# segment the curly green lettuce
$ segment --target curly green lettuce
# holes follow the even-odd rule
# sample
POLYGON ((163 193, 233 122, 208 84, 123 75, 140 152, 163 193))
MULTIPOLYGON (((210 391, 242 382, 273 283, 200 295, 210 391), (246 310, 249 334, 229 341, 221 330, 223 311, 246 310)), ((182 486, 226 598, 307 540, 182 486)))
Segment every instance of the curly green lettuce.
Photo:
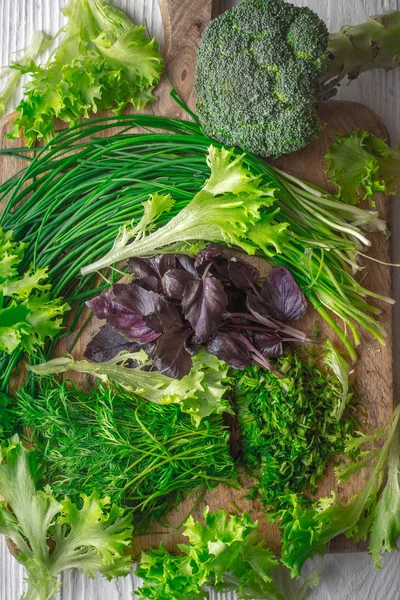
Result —
POLYGON ((172 208, 174 201, 170 196, 153 195, 144 205, 144 216, 137 225, 128 224, 121 229, 110 252, 101 259, 80 269, 83 276, 131 257, 138 256, 143 257, 165 252, 180 252, 189 253, 194 244, 201 242, 223 242, 230 246, 236 246, 251 255, 261 248, 268 257, 283 252, 283 247, 288 236, 287 230, 288 224, 271 225, 272 217, 276 215, 277 208, 273 207, 275 200, 275 189, 272 185, 263 183, 261 176, 255 176, 244 163, 245 155, 233 157, 234 149, 217 148, 211 145, 208 151, 207 162, 210 169, 210 176, 202 188, 184 208, 165 225, 153 231, 161 215, 172 208))
POLYGON ((204 524, 190 517, 185 524, 186 529, 182 534, 188 537, 188 543, 179 545, 182 554, 178 556, 171 555, 162 544, 157 548, 151 549, 146 553, 142 553, 141 561, 136 571, 136 575, 143 579, 143 586, 135 592, 141 600, 190 600, 210 598, 204 586, 210 586, 216 591, 235 590, 240 600, 283 600, 290 597, 299 600, 305 597, 309 587, 317 587, 320 577, 314 572, 301 586, 295 587, 288 584, 289 576, 282 577, 275 555, 258 539, 258 522, 252 522, 247 512, 241 516, 228 516, 224 510, 212 513, 207 506, 203 512, 204 524), (289 595, 281 593, 282 587, 290 591, 289 595))
POLYGON ((64 11, 68 21, 64 29, 64 39, 44 66, 36 65, 33 61, 28 64, 14 65, 23 73, 30 73, 32 78, 25 88, 25 96, 17 108, 18 114, 10 137, 15 138, 23 131, 28 145, 32 145, 36 139, 51 139, 54 134, 54 119, 58 118, 74 126, 80 118, 88 118, 90 111, 95 113, 110 109, 119 115, 129 103, 139 110, 155 100, 152 91, 160 80, 163 64, 155 39, 150 40, 145 32, 145 27, 133 24, 123 11, 100 0, 70 0, 64 11))
POLYGON ((375 567, 381 567, 381 554, 389 551, 398 549, 397 540, 400 535, 400 445, 399 432, 400 406, 395 411, 391 422, 382 430, 377 430, 374 435, 362 435, 348 440, 346 451, 351 453, 384 436, 385 441, 382 447, 357 452, 358 458, 336 469, 339 483, 345 483, 352 474, 362 468, 374 466, 363 490, 346 504, 342 504, 334 492, 330 498, 323 498, 311 506, 294 495, 288 496, 289 508, 282 511, 280 525, 282 532, 282 562, 291 569, 293 576, 299 576, 304 562, 316 553, 321 554, 327 551, 331 540, 339 534, 344 534, 355 541, 370 539, 369 548, 375 567), (387 473, 387 480, 382 492, 382 484, 387 473))
POLYGON ((325 157, 328 162, 327 170, 331 182, 336 184, 339 190, 338 197, 344 202, 354 205, 368 198, 372 198, 377 193, 382 192, 388 195, 394 195, 400 190, 400 152, 389 147, 386 140, 377 137, 365 131, 356 130, 347 136, 338 135, 336 143, 331 145, 325 157))
POLYGON ((95 492, 89 497, 82 494, 82 504, 80 508, 66 497, 60 502, 55 499, 49 487, 40 488, 41 468, 35 451, 26 449, 16 436, 10 442, 0 448, 0 494, 4 499, 0 504, 0 533, 6 535, 16 547, 17 560, 25 567, 27 574, 27 589, 21 600, 51 600, 60 588, 60 583, 57 578, 66 569, 76 568, 89 577, 95 577, 95 571, 99 571, 108 579, 127 575, 130 570, 131 557, 124 551, 130 546, 133 530, 130 517, 115 505, 111 505, 108 498, 102 498, 95 492))
POLYGON ((47 278, 47 268, 41 269, 31 269, 20 275, 19 268, 24 256, 25 244, 14 242, 11 231, 5 232, 0 227, 0 352, 11 354, 18 348, 32 354, 37 349, 43 347, 46 340, 54 338, 60 330, 62 325, 62 317, 69 308, 68 304, 62 302, 61 298, 52 299, 50 292, 51 285, 45 282, 47 278))
MULTIPOLYGON (((8 71, 12 72, 0 94, 0 118, 4 115, 11 100, 13 94, 20 80, 23 70, 30 67, 32 63, 54 40, 40 31, 34 31, 30 45, 25 51, 23 55, 16 65, 11 65, 3 75, 8 75, 8 71)), ((3 71, 0 76, 0 78, 3 74, 3 71)))

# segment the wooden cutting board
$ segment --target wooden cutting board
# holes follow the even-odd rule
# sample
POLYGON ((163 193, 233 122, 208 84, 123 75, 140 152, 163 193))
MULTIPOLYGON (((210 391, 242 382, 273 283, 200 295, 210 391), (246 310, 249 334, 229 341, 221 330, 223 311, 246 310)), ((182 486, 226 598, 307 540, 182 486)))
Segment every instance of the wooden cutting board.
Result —
MULTIPOLYGON (((193 0, 186 2, 179 0, 159 0, 165 27, 165 51, 168 76, 181 97, 191 108, 195 109, 195 97, 193 87, 196 53, 203 30, 213 15, 215 0, 193 0)), ((381 305, 382 310, 381 321, 388 333, 387 345, 383 347, 362 331, 359 359, 355 368, 355 376, 365 418, 372 428, 382 425, 392 413, 394 402, 392 338, 392 311, 390 305, 381 305)), ((324 132, 316 142, 299 152, 286 156, 278 161, 279 167, 324 187, 328 184, 323 171, 326 165, 323 156, 335 133, 346 134, 356 128, 363 128, 381 137, 387 137, 387 131, 379 118, 365 106, 356 103, 331 101, 320 107, 320 116, 327 123, 324 132)), ((205 496, 194 513, 195 518, 199 517, 204 506, 209 505, 212 510, 225 509, 231 512, 249 512, 252 518, 259 519, 261 533, 274 551, 279 551, 279 535, 276 527, 267 524, 258 501, 251 502, 245 499, 248 482, 244 476, 242 491, 220 487, 205 496)), ((391 296, 391 272, 389 267, 370 261, 364 261, 363 282, 366 287, 387 296, 391 296)), ((348 500, 364 486, 365 474, 356 475, 350 483, 340 488, 336 485, 332 467, 330 467, 320 486, 320 496, 330 495, 331 490, 335 490, 343 501, 348 500)), ((150 106, 149 112, 177 118, 186 118, 187 114, 169 97, 170 85, 164 78, 157 90, 158 102, 150 106)), ((135 539, 136 552, 163 541, 168 549, 176 550, 176 545, 184 540, 174 528, 160 535, 160 526, 155 526, 156 533, 135 539)), ((305 331, 312 332, 315 321, 319 323, 321 340, 328 337, 339 344, 332 332, 311 308, 301 325, 305 331)), ((371 256, 383 261, 390 261, 390 242, 382 237, 370 235, 372 243, 371 256)), ((0 160, 0 182, 4 180, 23 166, 23 161, 3 156, 0 160)), ((173 527, 179 525, 191 509, 194 500, 188 498, 179 508, 168 516, 167 521, 173 527)), ((73 352, 78 356, 83 353, 87 343, 99 327, 93 320, 73 352)), ((10 142, 3 137, 10 127, 12 116, 0 122, 0 147, 21 146, 21 141, 10 142)), ((391 223, 390 200, 381 195, 376 204, 382 218, 391 223)), ((341 551, 355 550, 355 546, 342 535, 332 545, 332 550, 341 551)), ((70 342, 65 338, 58 348, 57 355, 63 355, 70 342)))

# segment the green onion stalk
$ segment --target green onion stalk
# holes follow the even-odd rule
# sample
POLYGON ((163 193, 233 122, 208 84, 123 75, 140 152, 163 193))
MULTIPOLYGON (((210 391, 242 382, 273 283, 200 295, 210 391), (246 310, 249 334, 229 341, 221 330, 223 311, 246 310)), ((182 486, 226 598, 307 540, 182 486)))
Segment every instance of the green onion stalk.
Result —
MULTIPOLYGON (((171 194, 175 201, 174 208, 160 219, 160 226, 166 223, 184 207, 202 187, 209 174, 206 158, 209 145, 222 146, 204 135, 198 124, 150 115, 125 115, 91 120, 62 131, 43 148, 16 148, 1 150, 0 154, 26 159, 27 165, 0 186, 0 202, 4 203, 0 224, 5 230, 13 230, 14 239, 28 243, 22 270, 31 264, 36 268, 48 266, 53 297, 62 296, 75 309, 73 321, 61 335, 67 335, 73 331, 79 319, 85 301, 107 287, 107 282, 99 285, 97 273, 82 277, 80 271, 81 267, 96 261, 110 250, 121 226, 143 215, 143 202, 153 193, 171 194)), ((364 288, 355 280, 353 272, 358 269, 357 254, 370 244, 360 228, 384 229, 375 212, 348 206, 316 187, 302 182, 247 153, 244 160, 248 167, 276 189, 276 202, 280 209, 275 216, 275 223, 290 223, 290 239, 283 253, 267 259, 273 264, 287 267, 293 274, 315 308, 336 332, 346 347, 352 359, 356 358, 355 347, 359 342, 358 328, 365 328, 381 343, 385 342, 386 332, 376 319, 379 310, 368 302, 368 297, 393 302, 364 288), (335 319, 334 314, 343 322, 343 329, 335 319)), ((1 390, 7 389, 12 372, 22 357, 16 350, 12 355, 0 357, 1 390)), ((45 348, 45 357, 49 358, 57 338, 45 348)), ((112 269, 105 276, 113 279, 122 276, 112 269)))

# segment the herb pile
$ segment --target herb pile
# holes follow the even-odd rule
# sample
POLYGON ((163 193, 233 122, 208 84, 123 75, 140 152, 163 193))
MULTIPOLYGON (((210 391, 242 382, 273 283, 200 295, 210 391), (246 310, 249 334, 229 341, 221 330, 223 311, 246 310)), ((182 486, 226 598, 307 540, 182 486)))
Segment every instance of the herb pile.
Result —
MULTIPOLYGON (((143 200, 154 194, 169 194, 173 188, 175 204, 159 217, 158 226, 166 224, 191 202, 210 176, 210 170, 206 162, 210 140, 203 135, 198 125, 147 115, 125 116, 88 122, 58 134, 51 144, 40 150, 22 173, 0 186, 0 199, 7 199, 0 221, 6 230, 13 229, 17 240, 25 240, 28 254, 36 256, 37 267, 49 266, 49 276, 56 296, 62 294, 77 312, 69 330, 73 331, 82 308, 82 301, 99 293, 97 276, 78 277, 82 265, 98 260, 106 252, 110 252, 121 228, 128 222, 140 222, 144 213, 143 200), (161 130, 166 133, 133 133, 128 130, 136 126, 161 130), (123 128, 123 132, 101 138, 97 137, 118 125, 123 128), (70 154, 75 145, 76 153, 70 154)), ((260 239, 276 240, 278 232, 282 242, 276 250, 285 250, 275 253, 271 246, 259 250, 269 261, 290 271, 313 306, 339 336, 354 361, 356 355, 354 347, 360 343, 358 328, 364 328, 380 342, 385 343, 386 332, 375 317, 380 310, 368 303, 368 298, 389 299, 368 290, 355 280, 353 273, 359 268, 357 261, 358 252, 370 243, 361 230, 385 231, 385 224, 379 220, 376 212, 364 210, 337 200, 329 194, 276 170, 263 161, 249 154, 241 158, 244 171, 262 179, 257 188, 267 188, 274 196, 256 197, 260 203, 270 203, 270 208, 264 209, 270 220, 270 229, 265 218, 262 224, 267 233, 260 239), (331 314, 337 315, 345 325, 343 331, 331 314)), ((7 386, 12 370, 21 358, 20 353, 9 360, 1 360, 3 390, 7 386)), ((195 224, 206 238, 209 227, 199 225, 205 204, 201 202, 195 224)), ((2 152, 20 157, 26 154, 22 151, 8 150, 2 152)), ((227 227, 225 211, 218 222, 227 227)), ((229 162, 225 157, 225 174, 230 173, 229 162)), ((223 240, 223 232, 217 230, 218 242, 223 240)), ((232 164, 238 156, 235 151, 231 156, 232 164)), ((133 244, 139 252, 144 244, 133 244)), ((210 197, 208 206, 214 210, 210 197)), ((247 227, 252 225, 246 216, 247 227)), ((230 200, 228 191, 224 200, 230 200)))
POLYGON ((229 431, 223 426, 221 416, 215 415, 203 419, 196 427, 189 416, 181 412, 180 407, 174 404, 165 406, 151 403, 119 388, 100 385, 85 391, 65 382, 58 385, 54 380, 42 378, 39 382, 39 388, 33 398, 27 388, 20 390, 17 397, 16 414, 20 425, 31 428, 46 470, 45 474, 56 496, 67 494, 77 502, 81 493, 91 494, 93 490, 100 490, 121 506, 130 507, 136 527, 146 529, 153 520, 159 520, 187 495, 222 484, 237 486, 235 467, 228 448, 229 431))
MULTIPOLYGON (((135 342, 153 358, 155 368, 168 377, 180 379, 188 375, 193 367, 192 357, 204 346, 208 352, 216 355, 229 365, 239 368, 251 363, 256 363, 268 369, 272 368, 267 359, 282 354, 284 341, 307 341, 305 334, 288 326, 285 322, 299 319, 305 314, 307 306, 306 299, 290 273, 285 269, 274 268, 261 287, 257 284, 261 272, 243 259, 222 257, 222 247, 213 244, 200 251, 193 260, 186 255, 167 254, 153 258, 140 258, 130 259, 127 270, 135 276, 131 284, 118 283, 86 303, 97 318, 103 319, 130 343, 135 342)), ((85 355, 91 358, 90 345, 85 355)))
POLYGON ((43 464, 39 460, 36 452, 25 448, 16 436, 0 447, 0 494, 4 500, 0 502, 0 532, 13 542, 18 552, 18 559, 27 571, 27 590, 23 597, 27 600, 50 600, 60 588, 59 575, 66 569, 76 568, 89 577, 95 577, 95 571, 100 571, 108 580, 129 574, 131 560, 129 554, 124 553, 131 543, 133 528, 131 524, 131 516, 115 505, 111 504, 108 497, 100 497, 98 493, 91 491, 90 496, 82 495, 79 507, 68 498, 63 490, 60 495, 63 499, 57 500, 48 486, 44 487, 40 485, 43 464))
MULTIPOLYGON (((262 501, 269 508, 277 511, 286 501, 287 495, 308 492, 315 493, 318 481, 323 475, 329 458, 345 451, 347 436, 353 433, 357 424, 352 414, 338 421, 338 409, 350 402, 353 394, 347 388, 347 377, 344 386, 326 362, 335 350, 323 347, 310 350, 287 351, 273 362, 275 367, 284 377, 280 379, 265 370, 252 366, 232 374, 235 406, 241 439, 241 461, 256 477, 257 482, 252 491, 259 493, 262 501)), ((339 365, 341 357, 336 355, 334 359, 339 365)))
MULTIPOLYGON (((394 11, 328 38, 326 27, 312 11, 277 0, 248 0, 209 25, 203 38, 196 78, 200 123, 177 121, 152 115, 119 115, 127 103, 139 109, 154 100, 152 93, 161 76, 162 61, 155 42, 121 12, 101 0, 69 0, 64 38, 43 68, 32 61, 50 40, 40 34, 17 65, 0 100, 0 111, 21 73, 32 74, 11 137, 24 133, 29 146, 41 139, 50 141, 43 147, 0 150, 0 154, 26 159, 26 166, 0 186, 0 378, 0 435, 11 439, 0 446, 0 532, 12 539, 28 575, 27 600, 50 600, 59 589, 58 575, 71 566, 92 577, 95 570, 110 578, 129 573, 131 533, 144 533, 189 495, 196 508, 204 492, 221 484, 239 489, 239 474, 229 449, 231 431, 222 414, 236 412, 242 443, 240 460, 257 480, 251 495, 259 493, 271 520, 278 520, 282 535, 282 561, 296 578, 307 558, 327 550, 332 539, 342 533, 356 540, 370 538, 370 550, 376 567, 381 565, 381 553, 397 548, 400 527, 399 408, 387 426, 368 435, 356 433, 350 366, 329 341, 310 350, 285 348, 283 343, 312 341, 287 323, 305 316, 308 300, 339 337, 353 361, 364 329, 383 345, 387 335, 370 300, 394 301, 363 287, 356 278, 371 233, 388 234, 378 213, 356 205, 380 191, 394 193, 399 187, 399 153, 366 131, 339 138, 326 155, 331 180, 339 186, 336 196, 235 148, 225 148, 205 134, 274 156, 306 144, 321 131, 315 99, 332 95, 340 80, 369 69, 397 65, 400 12, 394 11), (313 493, 329 459, 342 452, 349 460, 335 468, 340 485, 365 466, 373 469, 364 488, 345 505, 334 495, 314 503, 304 495, 313 493), (72 348, 92 316, 81 320, 85 306, 106 323, 89 343, 84 357, 54 357, 56 343, 73 332, 72 348), (273 267, 265 281, 245 259, 226 255, 226 247, 266 259, 273 267), (53 376, 70 371, 96 377, 79 385, 53 376), (11 378, 22 361, 29 375, 18 389, 12 389, 11 378), (80 119, 105 108, 118 115, 78 124, 80 119), (56 116, 71 125, 53 139, 56 116), (62 317, 71 306, 71 312, 63 330, 62 317)), ((300 587, 292 585, 247 514, 232 517, 206 509, 203 523, 187 519, 182 556, 172 556, 162 545, 143 554, 137 573, 145 582, 137 594, 141 599, 183 600, 208 598, 207 585, 216 591, 235 590, 241 600, 304 598, 308 588, 319 583, 316 573, 300 587)))

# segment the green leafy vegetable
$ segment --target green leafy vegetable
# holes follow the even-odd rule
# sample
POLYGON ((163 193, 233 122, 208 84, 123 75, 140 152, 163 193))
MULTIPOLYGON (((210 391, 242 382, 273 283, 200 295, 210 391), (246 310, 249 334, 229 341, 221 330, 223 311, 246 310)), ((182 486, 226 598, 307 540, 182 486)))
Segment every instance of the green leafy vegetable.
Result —
POLYGON ((232 412, 228 401, 224 398, 227 388, 227 376, 228 368, 221 360, 203 351, 193 357, 193 367, 188 375, 179 380, 170 378, 157 371, 150 371, 144 368, 152 365, 145 352, 142 350, 136 353, 122 352, 112 359, 103 363, 96 363, 85 360, 75 360, 71 357, 60 357, 38 365, 27 365, 27 369, 41 376, 72 371, 91 374, 105 382, 109 381, 137 394, 152 402, 160 404, 179 404, 182 411, 190 414, 194 423, 198 425, 202 418, 214 413, 232 412), (138 366, 132 367, 132 361, 138 366))
POLYGON ((0 532, 10 538, 15 545, 18 553, 17 558, 26 569, 28 588, 22 600, 51 600, 61 586, 56 577, 66 569, 77 568, 87 576, 95 577, 95 571, 100 571, 109 579, 127 575, 130 570, 130 556, 125 554, 125 550, 131 545, 132 533, 131 518, 115 505, 111 505, 109 498, 101 498, 95 491, 89 496, 81 495, 81 509, 66 496, 60 503, 56 500, 48 486, 41 491, 39 484, 41 477, 41 467, 35 452, 25 448, 15 436, 8 445, 3 445, 0 450, 0 457, 3 462, 0 466, 0 495, 5 499, 0 504, 0 532))
MULTIPOLYGON (((329 458, 345 450, 346 436, 354 431, 355 421, 351 414, 342 421, 338 420, 338 407, 343 408, 351 401, 352 395, 346 378, 342 381, 330 364, 325 362, 325 348, 317 348, 309 352, 305 350, 289 351, 274 361, 274 365, 284 377, 279 378, 256 367, 249 367, 242 371, 235 371, 232 376, 242 448, 241 459, 257 478, 254 493, 258 492, 266 505, 277 510, 288 494, 315 490, 316 483, 323 475, 329 458)), ((329 345, 329 353, 339 357, 333 346, 329 345)))
MULTIPOLYGON (((143 586, 136 591, 137 596, 144 600, 190 600, 210 598, 204 586, 212 586, 215 591, 235 590, 240 600, 284 600, 289 598, 279 591, 283 581, 282 570, 277 569, 278 563, 273 553, 258 539, 258 522, 252 522, 247 512, 240 517, 228 515, 222 510, 212 514, 207 506, 203 512, 204 524, 190 517, 185 524, 186 530, 182 533, 189 538, 187 545, 178 545, 184 555, 174 556, 161 546, 142 554, 141 561, 135 573, 144 580, 143 586)), ((291 597, 300 600, 305 597, 308 586, 315 587, 319 584, 319 576, 314 571, 312 575, 300 588, 296 589, 291 597)))
MULTIPOLYGON (((356 541, 366 540, 370 534, 370 552, 376 567, 381 566, 381 553, 397 549, 397 539, 400 535, 400 523, 398 510, 400 505, 400 494, 399 475, 400 471, 399 432, 400 406, 395 412, 391 423, 387 425, 385 443, 381 449, 361 454, 361 458, 344 466, 338 471, 339 481, 345 481, 354 472, 373 463, 373 469, 362 491, 346 504, 342 504, 333 492, 332 497, 321 499, 310 508, 293 495, 288 498, 290 506, 282 511, 280 524, 282 531, 282 562, 291 568, 293 575, 299 575, 304 562, 314 554, 325 552, 333 538, 342 533, 356 541), (388 478, 382 493, 379 495, 386 471, 388 472, 388 478)), ((371 441, 371 436, 360 436, 349 440, 350 449, 358 448, 371 441)), ((379 430, 376 437, 380 437, 385 433, 379 430)))
MULTIPOLYGON (((150 256, 173 248, 185 250, 185 244, 190 244, 197 241, 222 242, 240 247, 249 254, 254 254, 257 248, 250 239, 249 233, 257 222, 263 222, 263 208, 269 208, 274 202, 274 188, 269 185, 262 185, 261 176, 254 176, 244 164, 244 155, 233 158, 234 150, 220 149, 210 145, 207 158, 207 163, 211 172, 203 187, 183 209, 164 226, 147 235, 149 223, 153 229, 154 222, 167 210, 171 210, 174 203, 170 196, 165 197, 153 195, 145 206, 145 213, 138 225, 132 227, 124 226, 115 241, 112 249, 104 258, 81 269, 82 275, 86 275, 125 259, 136 256, 150 256), (150 219, 146 213, 151 214, 150 219)), ((263 244, 269 248, 271 255, 281 251, 281 246, 285 238, 285 228, 269 226, 269 239, 263 238, 263 244)))
POLYGON ((24 257, 25 245, 14 241, 12 237, 12 231, 5 232, 0 226, 0 353, 12 354, 18 347, 30 353, 43 346, 47 338, 53 339, 61 329, 62 319, 60 318, 69 308, 68 304, 62 304, 62 299, 52 299, 49 291, 52 285, 46 283, 40 283, 47 279, 47 268, 27 271, 22 275, 18 274, 19 267, 24 257))
POLYGON ((32 65, 32 62, 54 41, 50 37, 40 31, 36 31, 33 35, 30 45, 16 65, 10 65, 9 70, 17 69, 17 71, 14 70, 0 94, 0 117, 2 117, 6 111, 12 96, 21 76, 21 72, 32 65))
POLYGON ((356 130, 347 136, 337 136, 337 142, 331 145, 326 155, 328 162, 328 170, 331 182, 335 183, 339 189, 338 195, 342 201, 352 205, 357 204, 364 199, 373 197, 375 193, 382 192, 388 195, 395 195, 400 188, 400 152, 389 147, 386 140, 379 138, 365 131, 356 130))
POLYGON ((43 67, 34 63, 15 65, 22 73, 30 73, 33 77, 26 87, 25 96, 17 108, 19 114, 14 124, 12 137, 17 137, 22 129, 29 146, 33 144, 36 138, 50 139, 54 134, 54 118, 59 118, 74 126, 82 116, 87 118, 90 111, 97 113, 110 109, 119 115, 129 102, 137 109, 141 109, 154 100, 153 89, 160 79, 163 63, 155 40, 149 40, 144 31, 146 27, 134 25, 123 11, 100 0, 70 0, 63 12, 69 20, 64 29, 64 39, 43 67))
POLYGON ((15 412, 20 425, 32 428, 38 448, 42 452, 46 478, 51 484, 57 497, 67 493, 75 501, 80 494, 100 489, 120 505, 130 507, 134 514, 135 525, 145 530, 151 521, 158 520, 178 504, 188 494, 194 494, 204 486, 210 489, 219 484, 237 486, 236 471, 228 449, 229 433, 218 414, 204 419, 195 428, 189 415, 182 413, 178 405, 165 406, 148 402, 121 388, 112 389, 102 384, 84 391, 66 382, 61 384, 51 379, 39 379, 37 398, 28 387, 19 390, 15 412))

